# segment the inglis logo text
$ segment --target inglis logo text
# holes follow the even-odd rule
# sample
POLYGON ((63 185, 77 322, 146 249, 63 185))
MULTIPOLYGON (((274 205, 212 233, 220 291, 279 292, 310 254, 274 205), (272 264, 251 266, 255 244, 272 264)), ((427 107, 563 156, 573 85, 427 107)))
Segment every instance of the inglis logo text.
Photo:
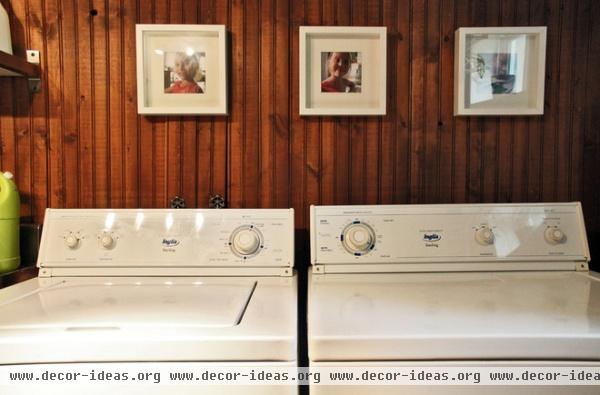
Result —
POLYGON ((433 242, 441 240, 441 236, 437 234, 434 233, 430 234, 425 233, 423 236, 423 240, 427 242, 433 242))
POLYGON ((176 239, 163 239, 162 241, 162 245, 166 247, 173 247, 178 245, 179 243, 180 242, 176 239))

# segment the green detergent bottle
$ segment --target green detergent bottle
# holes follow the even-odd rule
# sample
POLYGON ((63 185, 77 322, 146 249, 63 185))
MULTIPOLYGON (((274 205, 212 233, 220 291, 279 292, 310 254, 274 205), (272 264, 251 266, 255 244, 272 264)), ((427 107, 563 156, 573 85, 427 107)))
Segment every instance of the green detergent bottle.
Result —
POLYGON ((18 190, 13 180, 13 176, 10 172, 0 173, 0 273, 5 273, 15 270, 20 265, 19 234, 20 200, 18 190))

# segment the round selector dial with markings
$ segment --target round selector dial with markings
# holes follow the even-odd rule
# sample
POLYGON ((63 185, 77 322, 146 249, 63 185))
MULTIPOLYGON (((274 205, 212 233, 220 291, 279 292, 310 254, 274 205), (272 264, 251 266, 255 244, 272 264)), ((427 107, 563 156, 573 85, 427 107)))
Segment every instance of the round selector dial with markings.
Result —
POLYGON ((563 243, 566 239, 566 235, 565 234, 560 228, 556 227, 548 227, 545 232, 544 235, 545 239, 549 244, 553 244, 554 245, 563 243))
POLYGON ((262 234, 257 228, 252 225, 245 225, 237 228, 233 231, 229 239, 229 246, 234 254, 244 259, 254 256, 259 253, 264 246, 264 242, 262 234))
POLYGON ((494 239, 495 239, 493 231, 488 227, 484 226, 476 230, 475 235, 475 239, 480 245, 485 246, 491 245, 494 244, 494 239))
POLYGON ((374 248, 376 236, 372 227, 364 222, 358 221, 354 221, 354 222, 345 227, 341 234, 340 238, 345 249, 350 253, 354 255, 359 256, 366 254, 374 248))

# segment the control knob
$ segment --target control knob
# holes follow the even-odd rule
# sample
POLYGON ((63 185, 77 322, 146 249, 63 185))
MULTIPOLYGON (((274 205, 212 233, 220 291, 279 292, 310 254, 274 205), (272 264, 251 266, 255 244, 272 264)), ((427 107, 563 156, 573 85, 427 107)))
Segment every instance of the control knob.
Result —
POLYGON ((554 245, 562 243, 566 240, 566 236, 564 232, 560 229, 557 227, 550 227, 546 229, 545 234, 544 232, 545 239, 549 244, 553 244, 554 245))
POLYGON ((344 229, 341 235, 341 240, 345 249, 352 254, 359 256, 368 253, 374 246, 376 237, 373 228, 367 224, 359 221, 355 221, 344 229))
POLYGON ((110 249, 114 246, 115 242, 115 241, 112 235, 104 233, 100 238, 100 243, 104 249, 110 249))
POLYGON ((480 228, 475 232, 475 239, 480 245, 485 246, 491 245, 494 243, 494 239, 495 239, 493 231, 489 228, 485 226, 480 228))
POLYGON ((65 245, 70 249, 75 249, 78 247, 80 239, 75 235, 71 233, 64 238, 65 245))
POLYGON ((231 234, 229 242, 230 247, 233 253, 245 259, 258 253, 262 247, 263 242, 262 235, 258 229, 251 225, 249 226, 242 226, 238 228, 231 234))

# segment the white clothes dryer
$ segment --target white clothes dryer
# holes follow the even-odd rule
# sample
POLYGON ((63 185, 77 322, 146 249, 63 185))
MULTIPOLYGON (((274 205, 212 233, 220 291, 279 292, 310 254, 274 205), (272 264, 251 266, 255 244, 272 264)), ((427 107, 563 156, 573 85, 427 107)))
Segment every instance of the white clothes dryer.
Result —
MULTIPOLYGON (((308 294, 308 340, 310 365, 317 367, 494 367, 540 366, 545 367, 600 367, 600 275, 588 270, 589 253, 581 207, 578 203, 541 204, 404 205, 372 206, 312 206, 311 211, 311 269, 308 294)), ((415 394, 599 394, 600 386, 552 386, 544 385, 479 386, 437 385, 378 386, 313 386, 310 394, 389 394, 394 393, 415 394)))
MULTIPOLYGON (((85 210, 47 209, 38 263, 40 277, 0 290, 0 364, 6 366, 50 364, 81 368, 87 363, 115 363, 122 367, 139 366, 156 362, 186 364, 192 369, 203 365, 256 367, 267 366, 294 367, 297 363, 297 283, 293 267, 294 236, 293 209, 226 210, 202 210, 101 209, 85 210)), ((192 385, 185 387, 111 387, 110 393, 195 393, 296 394, 297 387, 267 386, 225 387, 213 386, 202 388, 192 385)), ((40 383, 43 393, 105 393, 107 389, 58 387, 40 383)), ((18 385, 8 389, 12 393, 35 393, 18 385)))

